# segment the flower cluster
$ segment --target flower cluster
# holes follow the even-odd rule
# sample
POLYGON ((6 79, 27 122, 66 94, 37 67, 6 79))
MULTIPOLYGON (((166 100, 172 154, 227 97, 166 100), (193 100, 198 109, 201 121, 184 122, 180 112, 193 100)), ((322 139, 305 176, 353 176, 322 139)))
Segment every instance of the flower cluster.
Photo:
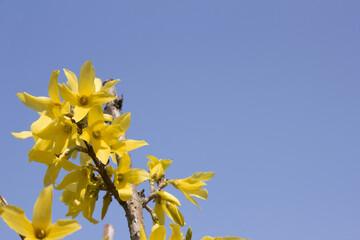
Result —
POLYGON ((79 81, 74 73, 66 69, 63 70, 67 78, 67 83, 58 84, 59 70, 53 71, 51 75, 48 90, 49 97, 35 97, 25 92, 17 94, 18 98, 28 107, 36 111, 41 116, 31 125, 30 130, 12 134, 17 138, 24 139, 30 137, 34 139, 35 143, 32 149, 28 152, 29 160, 45 164, 47 168, 44 178, 44 186, 54 185, 57 190, 63 190, 61 201, 68 206, 67 216, 75 217, 80 213, 93 224, 99 222, 92 217, 98 195, 101 190, 107 191, 103 178, 97 174, 99 167, 111 166, 108 159, 112 158, 116 163, 116 158, 121 159, 119 166, 114 170, 108 169, 109 178, 112 179, 121 200, 128 201, 132 195, 130 184, 138 184, 150 178, 149 174, 146 170, 136 169, 130 169, 130 158, 127 152, 148 144, 146 142, 122 138, 130 126, 131 113, 126 113, 115 119, 111 115, 103 113, 103 105, 118 98, 107 91, 121 80, 108 81, 102 86, 101 80, 95 77, 95 71, 90 60, 81 67, 79 81), (56 182, 61 169, 66 170, 67 174, 60 183, 56 182), (79 154, 81 159, 78 164, 74 161, 79 154))
MULTIPOLYGON (((166 159, 159 159, 153 156, 148 156, 147 170, 132 167, 129 152, 140 147, 147 145, 145 141, 126 139, 125 134, 129 127, 131 116, 129 112, 115 118, 116 114, 105 114, 102 106, 118 99, 108 91, 120 80, 106 81, 103 86, 101 79, 95 77, 95 71, 90 60, 82 66, 78 80, 76 75, 71 71, 64 69, 68 83, 58 83, 60 70, 52 72, 48 89, 48 97, 35 97, 25 92, 17 94, 18 98, 28 107, 36 111, 41 116, 31 125, 30 130, 12 134, 18 139, 33 138, 35 144, 28 153, 29 161, 33 161, 47 165, 47 169, 44 176, 44 187, 34 208, 34 215, 32 223, 25 217, 22 210, 14 206, 0 207, 0 215, 10 227, 27 239, 59 239, 81 228, 75 220, 61 220, 51 225, 51 206, 53 185, 57 190, 63 190, 61 200, 68 208, 67 216, 76 217, 81 213, 83 217, 95 224, 99 222, 92 217, 100 194, 104 191, 101 219, 105 217, 108 207, 114 198, 125 209, 128 201, 136 198, 140 205, 140 209, 144 208, 150 213, 153 220, 153 225, 149 239, 164 240, 166 236, 166 216, 171 220, 170 227, 173 233, 169 240, 191 240, 191 228, 187 228, 186 239, 181 232, 181 227, 185 226, 185 219, 180 211, 181 203, 175 196, 163 189, 168 186, 172 186, 183 194, 191 202, 200 208, 194 197, 206 200, 209 194, 203 186, 214 176, 214 172, 198 172, 185 179, 169 179, 165 177, 165 171, 172 165, 172 160, 166 159), (136 190, 137 185, 148 180, 150 187, 150 194, 146 197, 144 193, 136 190), (63 169, 67 173, 62 180, 58 181, 59 172, 63 169), (151 202, 154 207, 150 207, 151 202), (42 210, 40 205, 44 206, 42 210)), ((233 240, 242 238, 230 237, 218 238, 204 237, 203 240, 217 239, 233 240)), ((146 239, 146 235, 143 227, 140 223, 140 240, 146 239)))

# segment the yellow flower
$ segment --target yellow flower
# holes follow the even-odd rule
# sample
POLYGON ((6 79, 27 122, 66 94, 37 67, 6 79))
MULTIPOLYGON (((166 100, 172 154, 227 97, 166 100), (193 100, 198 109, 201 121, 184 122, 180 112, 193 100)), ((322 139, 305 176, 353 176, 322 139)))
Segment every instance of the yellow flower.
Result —
POLYGON ((120 163, 116 170, 113 170, 112 166, 108 166, 108 172, 114 174, 114 184, 119 194, 120 199, 124 201, 126 201, 130 200, 133 194, 132 188, 130 184, 134 184, 137 185, 146 180, 150 178, 150 176, 148 172, 142 169, 131 169, 130 166, 130 159, 129 155, 126 154, 125 153, 121 159, 120 163))
POLYGON ((169 167, 172 162, 172 160, 164 159, 159 160, 159 159, 153 156, 148 155, 147 158, 151 160, 152 161, 148 161, 147 166, 150 170, 150 174, 152 179, 154 180, 158 180, 159 179, 165 175, 165 170, 169 167))
POLYGON ((51 184, 55 184, 55 182, 58 176, 60 169, 63 168, 67 171, 72 171, 78 169, 79 167, 73 163, 67 160, 70 156, 69 152, 64 152, 63 154, 58 157, 55 155, 53 151, 42 151, 34 149, 28 152, 29 156, 29 161, 35 161, 37 162, 46 164, 47 166, 48 167, 44 177, 44 185, 45 187, 51 184))
POLYGON ((97 104, 92 107, 89 113, 88 120, 88 127, 84 129, 82 134, 80 138, 92 144, 92 146, 97 157, 102 163, 106 165, 108 161, 110 155, 111 149, 110 145, 114 142, 117 142, 121 135, 125 133, 121 127, 122 126, 115 124, 109 125, 105 124, 103 111, 101 105, 97 104))
POLYGON ((58 190, 64 190, 62 196, 60 200, 64 202, 68 206, 69 210, 66 216, 70 216, 75 217, 81 212, 84 217, 91 222, 95 224, 99 222, 91 217, 95 208, 95 204, 98 197, 99 187, 97 184, 98 182, 94 183, 91 179, 92 170, 88 167, 80 167, 74 164, 73 166, 76 170, 66 175, 60 184, 55 188, 58 190))
MULTIPOLYGON (((152 227, 151 231, 151 234, 149 238, 149 240, 165 240, 166 236, 166 230, 164 226, 163 225, 156 224, 152 227)), ((181 229, 179 225, 171 223, 170 222, 170 227, 173 233, 172 236, 169 237, 169 240, 186 240, 181 232, 181 229)), ((140 240, 147 240, 145 232, 142 225, 140 225, 140 240)))
POLYGON ((70 234, 80 229, 81 227, 76 220, 68 219, 59 220, 55 223, 51 225, 51 210, 52 206, 53 190, 52 185, 42 190, 34 206, 32 222, 28 220, 25 215, 23 209, 15 206, 9 205, 2 207, 0 211, 0 215, 10 228, 14 230, 19 234, 23 236, 28 240, 52 240, 61 239, 70 234))
POLYGON ((181 229, 180 225, 175 224, 171 223, 169 224, 171 229, 173 233, 171 237, 170 236, 169 240, 185 240, 185 239, 181 231, 181 229))
POLYGON ((69 105, 65 102, 61 103, 60 98, 58 84, 59 69, 52 72, 48 88, 48 93, 49 97, 35 97, 25 92, 17 94, 18 98, 22 101, 24 105, 40 113, 44 113, 52 118, 57 118, 64 114, 70 113, 69 105))
POLYGON ((155 201, 155 205, 154 212, 155 212, 158 219, 160 225, 165 225, 165 214, 174 222, 182 226, 185 224, 183 215, 181 213, 178 209, 178 205, 172 202, 160 199, 156 199, 155 201))
POLYGON ((62 153, 67 148, 76 145, 76 143, 79 143, 77 131, 77 125, 71 121, 71 119, 62 116, 55 120, 51 118, 46 115, 42 115, 40 118, 31 125, 31 131, 33 136, 36 136, 42 139, 49 140, 54 140, 54 153, 58 155, 62 153))
POLYGON ((164 191, 159 191, 158 193, 157 191, 158 198, 155 199, 155 206, 154 211, 159 220, 159 224, 161 225, 165 225, 165 214, 174 222, 182 226, 185 224, 183 215, 181 213, 177 207, 181 206, 179 201, 176 197, 169 193, 164 191))
POLYGON ((174 185, 173 186, 181 191, 189 201, 199 206, 198 203, 190 196, 193 196, 206 200, 208 196, 208 193, 206 189, 200 189, 207 184, 202 181, 207 181, 211 179, 214 175, 214 172, 198 172, 185 179, 178 179, 170 181, 169 182, 174 185))
MULTIPOLYGON (((151 234, 148 240, 165 240, 166 234, 166 230, 164 226, 162 225, 156 224, 152 227, 151 232, 151 234)), ((143 228, 142 224, 140 224, 140 240, 147 240, 146 234, 143 228)))
POLYGON ((73 119, 77 122, 83 119, 94 105, 97 104, 103 105, 104 104, 115 99, 116 97, 106 91, 109 89, 116 83, 121 80, 116 80, 108 82, 105 86, 100 89, 100 91, 96 91, 95 76, 95 70, 90 61, 85 62, 81 69, 79 77, 79 84, 75 74, 68 70, 64 69, 65 74, 68 79, 68 88, 64 83, 59 85, 60 91, 62 98, 70 102, 70 105, 74 107, 74 114, 73 119))
MULTIPOLYGON (((129 139, 119 140, 120 137, 125 134, 125 133, 128 129, 130 124, 131 114, 129 113, 125 113, 120 116, 114 120, 111 124, 111 126, 117 126, 123 131, 118 133, 116 141, 112 141, 110 145, 111 145, 111 152, 117 153, 120 158, 121 158, 123 154, 133 150, 142 146, 149 145, 144 141, 133 140, 129 139)), ((115 156, 112 155, 112 159, 115 160, 115 156)))

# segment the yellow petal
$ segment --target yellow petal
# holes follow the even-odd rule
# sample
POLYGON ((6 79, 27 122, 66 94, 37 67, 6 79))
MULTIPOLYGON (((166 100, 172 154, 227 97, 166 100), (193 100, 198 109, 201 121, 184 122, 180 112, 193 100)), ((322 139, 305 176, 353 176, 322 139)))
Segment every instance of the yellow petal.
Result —
POLYGON ((80 71, 79 80, 79 88, 78 90, 80 95, 88 95, 88 96, 95 91, 95 86, 94 82, 95 76, 95 70, 91 63, 91 61, 88 61, 84 63, 80 71))
POLYGON ((127 131, 128 127, 129 129, 131 117, 131 113, 126 113, 121 115, 112 122, 112 125, 115 125, 116 124, 121 126, 124 131, 127 131))
POLYGON ((112 200, 112 195, 108 194, 104 194, 106 195, 103 198, 103 205, 101 213, 101 219, 102 221, 105 216, 107 212, 109 206, 112 200))
POLYGON ((165 240, 166 234, 166 230, 164 226, 163 225, 159 225, 156 229, 153 230, 149 238, 149 240, 165 240))
POLYGON ((73 119, 77 122, 78 122, 84 118, 87 114, 89 112, 90 108, 86 108, 77 106, 74 109, 74 114, 73 119))
POLYGON ((162 200, 155 200, 155 204, 154 211, 158 219, 158 222, 160 225, 164 225, 165 223, 165 213, 162 206, 161 207, 160 201, 162 200))
POLYGON ((39 138, 36 142, 32 149, 32 150, 45 151, 51 151, 53 147, 53 144, 54 140, 49 140, 41 139, 39 138))
POLYGON ((51 230, 49 234, 46 238, 51 239, 61 239, 68 235, 69 235, 78 230, 81 229, 81 225, 79 225, 77 221, 72 219, 61 219, 63 220, 59 220, 55 223, 51 225, 51 230))
POLYGON ((11 132, 11 133, 15 138, 20 139, 25 139, 31 137, 32 137, 32 132, 30 131, 23 131, 19 133, 11 132))
POLYGON ((112 115, 108 114, 103 113, 105 114, 102 116, 104 117, 104 121, 107 122, 112 122, 113 120, 113 119, 112 115))
POLYGON ((180 226, 184 226, 185 222, 184 223, 184 218, 183 216, 176 206, 170 202, 162 201, 162 206, 165 213, 172 221, 180 225, 180 226))
POLYGON ((94 153, 96 153, 96 157, 105 165, 109 164, 108 163, 109 158, 110 154, 110 147, 108 148, 100 148, 94 153))
POLYGON ((112 146, 113 151, 117 153, 121 156, 123 153, 128 152, 143 146, 148 145, 145 141, 142 140, 142 141, 127 139, 128 140, 123 140, 119 141, 113 145, 112 146))
POLYGON ((52 184, 55 184, 55 182, 58 176, 59 172, 61 168, 60 164, 52 163, 48 168, 46 172, 43 180, 44 186, 45 187, 46 187, 52 184))
POLYGON ((140 224, 140 240, 147 240, 146 233, 145 232, 142 224, 140 224))
POLYGON ((51 214, 52 204, 53 192, 53 188, 54 187, 51 186, 44 188, 40 193, 38 198, 34 206, 33 212, 32 223, 35 228, 42 229, 45 231, 47 231, 51 225, 51 214))
POLYGON ((50 99, 55 103, 61 103, 59 93, 58 82, 59 70, 54 70, 51 75, 49 84, 48 89, 48 94, 50 99))
POLYGON ((107 125, 104 132, 104 137, 110 144, 114 144, 118 142, 120 137, 125 134, 125 131, 118 125, 107 125))
POLYGON ((85 128, 80 136, 80 140, 81 139, 89 143, 90 142, 90 138, 91 130, 89 128, 85 128))
POLYGON ((98 197, 98 192, 95 192, 93 193, 89 191, 87 191, 85 196, 84 203, 84 208, 82 212, 82 215, 89 221, 94 224, 96 224, 99 222, 92 217, 95 208, 96 201, 98 197))
POLYGON ((142 169, 130 169, 126 174, 126 178, 129 183, 137 185, 149 179, 150 179, 150 175, 146 170, 142 169))
POLYGON ((160 162, 164 170, 165 170, 171 165, 172 161, 173 160, 163 159, 165 160, 161 160, 160 162))
POLYGON ((80 171, 75 171, 66 175, 62 181, 56 188, 57 190, 61 190, 65 188, 67 186, 75 182, 78 182, 81 177, 82 177, 83 173, 80 171))
POLYGON ((95 92, 101 91, 100 90, 102 86, 102 82, 100 78, 95 78, 94 82, 95 86, 95 92))
POLYGON ((69 140, 70 140, 69 136, 68 136, 61 131, 61 129, 58 131, 62 134, 59 134, 57 139, 56 140, 54 147, 54 153, 58 155, 59 155, 64 152, 69 145, 69 140))
POLYGON ((215 173, 213 172, 198 172, 189 177, 189 179, 193 180, 194 181, 207 181, 211 179, 213 177, 215 173))
POLYGON ((196 200, 191 197, 184 191, 181 192, 185 195, 185 196, 187 199, 188 200, 199 207, 199 210, 201 210, 200 206, 199 205, 196 201, 196 200))
POLYGON ((61 108, 61 115, 66 115, 70 113, 71 112, 70 109, 70 103, 67 101, 63 101, 61 108))
POLYGON ((20 93, 16 94, 18 98, 22 101, 23 104, 32 109, 38 112, 43 112, 47 110, 52 103, 52 102, 49 98, 45 97, 35 97, 24 92, 25 93, 20 93))
POLYGON ((72 72, 66 69, 63 69, 65 74, 67 78, 68 79, 67 84, 72 92, 77 93, 78 93, 78 81, 76 75, 72 72))
POLYGON ((62 98, 70 103, 71 106, 76 106, 77 104, 77 95, 73 92, 63 83, 62 84, 58 84, 58 85, 60 92, 62 98))
POLYGON ((91 141, 93 148, 97 158, 104 164, 106 165, 108 161, 110 154, 110 146, 104 141, 100 139, 96 139, 92 138, 91 141))
POLYGON ((81 167, 65 159, 63 160, 62 161, 62 168, 69 172, 72 171, 81 169, 81 167))
POLYGON ((39 119, 34 122, 31 126, 31 132, 35 135, 39 136, 40 138, 47 139, 56 139, 54 138, 58 135, 54 135, 54 131, 57 132, 58 130, 56 127, 56 121, 46 115, 41 115, 39 119))
POLYGON ((121 80, 119 79, 115 79, 117 80, 112 80, 107 82, 101 89, 101 91, 105 91, 105 92, 107 91, 112 87, 118 82, 121 80))
POLYGON ((89 155, 85 153, 82 153, 81 151, 80 156, 80 165, 83 166, 87 166, 92 163, 92 160, 90 156, 89 158, 89 155))
POLYGON ((51 164, 53 161, 53 160, 55 157, 54 153, 51 151, 43 151, 35 149, 32 149, 32 150, 28 152, 29 157, 29 161, 35 161, 41 163, 47 164, 51 164))
POLYGON ((187 194, 191 195, 189 196, 194 196, 198 198, 206 200, 208 197, 208 191, 205 189, 200 189, 192 191, 187 191, 187 194))
POLYGON ((173 233, 171 237, 170 236, 169 240, 182 240, 184 239, 181 232, 181 228, 180 225, 175 224, 171 223, 169 224, 171 229, 173 233))
POLYGON ((103 110, 102 106, 98 104, 96 104, 90 109, 88 119, 88 126, 91 128, 93 128, 95 125, 100 124, 104 125, 104 121, 103 110))
POLYGON ((2 207, 2 211, 0 215, 9 227, 15 231, 19 234, 28 237, 33 237, 34 235, 34 231, 33 227, 31 223, 26 217, 24 213, 23 209, 20 208, 15 206, 9 205, 5 205, 7 206, 2 207))
POLYGON ((133 192, 131 187, 130 184, 126 184, 123 188, 119 189, 117 189, 119 194, 120 199, 124 201, 127 201, 131 199, 133 192))
POLYGON ((158 157, 157 159, 156 157, 149 155, 145 156, 152 161, 151 167, 152 166, 153 166, 159 163, 158 157))
POLYGON ((120 162, 116 170, 116 172, 121 173, 123 173, 129 170, 131 162, 130 157, 129 155, 125 154, 124 154, 120 161, 120 162))
POLYGON ((176 197, 169 193, 164 191, 160 191, 156 193, 162 198, 160 199, 168 201, 178 206, 182 206, 181 205, 179 201, 176 197))
POLYGON ((91 99, 92 104, 98 104, 102 105, 115 99, 117 98, 113 95, 107 92, 100 91, 92 94, 91 99))

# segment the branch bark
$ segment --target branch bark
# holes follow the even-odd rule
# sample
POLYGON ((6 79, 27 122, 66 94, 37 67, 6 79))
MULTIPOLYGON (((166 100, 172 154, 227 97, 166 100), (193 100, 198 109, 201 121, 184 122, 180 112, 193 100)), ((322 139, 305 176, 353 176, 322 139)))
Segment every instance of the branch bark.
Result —
MULTIPOLYGON (((130 235, 130 240, 140 240, 140 228, 141 230, 140 223, 145 230, 143 216, 143 206, 141 193, 138 192, 135 185, 132 185, 133 195, 131 199, 123 204, 121 204, 125 212, 128 224, 130 235)), ((106 104, 105 109, 105 113, 112 115, 114 119, 118 117, 122 114, 122 108, 123 98, 117 95, 115 87, 113 87, 107 91, 117 97, 116 99, 106 104)), ((124 134, 120 139, 127 139, 124 134)), ((104 84, 107 82, 112 80, 105 80, 104 84)), ((122 161, 118 157, 117 162, 122 161)))

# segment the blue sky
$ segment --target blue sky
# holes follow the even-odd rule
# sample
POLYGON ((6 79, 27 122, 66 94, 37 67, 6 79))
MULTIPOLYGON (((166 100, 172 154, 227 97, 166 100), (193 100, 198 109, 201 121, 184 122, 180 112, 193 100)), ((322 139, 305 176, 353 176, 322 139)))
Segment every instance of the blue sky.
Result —
MULTIPOLYGON (((31 218, 33 205, 41 189, 45 166, 35 163, 28 163, 27 152, 32 146, 31 140, 15 140, 9 132, 26 130, 37 117, 36 113, 22 105, 16 96, 16 92, 27 92, 36 96, 45 96, 51 71, 66 68, 78 73, 84 61, 92 60, 98 78, 121 78, 116 90, 124 96, 124 112, 132 112, 132 124, 127 134, 129 138, 145 140, 151 145, 133 152, 132 156, 135 167, 146 167, 146 154, 174 160, 168 172, 168 178, 184 178, 197 171, 215 171, 216 175, 208 184, 209 198, 205 201, 199 200, 202 212, 174 190, 169 190, 182 201, 181 209, 188 227, 192 227, 194 240, 206 235, 215 236, 233 235, 256 240, 344 239, 355 240, 360 238, 359 150, 360 136, 359 92, 360 88, 360 37, 359 18, 360 2, 347 0, 275 1, 216 0, 178 1, 89 1, 0 0, 0 63, 2 115, 0 129, 1 153, 0 194, 5 196, 9 203, 24 208, 27 216, 31 218)), ((105 220, 95 226, 78 216, 83 229, 65 239, 101 239, 103 226, 107 223, 115 225, 116 239, 129 239, 123 210, 113 203, 105 220)), ((67 210, 59 200, 60 192, 55 192, 53 221, 64 217, 67 210)), ((2 220, 0 226, 1 239, 20 239, 2 220)), ((144 212, 148 231, 151 223, 148 214, 144 212)), ((97 208, 94 217, 100 219, 100 214, 97 208)), ((65 75, 61 73, 60 82, 65 81, 65 75)))

